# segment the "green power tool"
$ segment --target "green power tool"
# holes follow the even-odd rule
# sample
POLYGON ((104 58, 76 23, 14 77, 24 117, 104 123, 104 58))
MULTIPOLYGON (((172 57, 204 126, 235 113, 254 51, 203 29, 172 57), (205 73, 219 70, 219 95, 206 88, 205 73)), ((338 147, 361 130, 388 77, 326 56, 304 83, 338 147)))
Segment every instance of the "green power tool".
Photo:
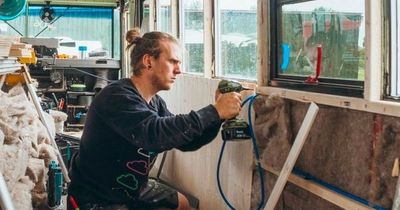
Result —
MULTIPOLYGON (((242 119, 234 118, 225 121, 222 126, 222 132, 221 130, 222 138, 225 141, 236 141, 249 139, 251 138, 249 130, 249 126, 247 122, 242 119)), ((221 80, 218 85, 218 89, 222 94, 230 92, 240 92, 243 90, 249 90, 251 89, 244 88, 238 81, 232 80, 221 80)))

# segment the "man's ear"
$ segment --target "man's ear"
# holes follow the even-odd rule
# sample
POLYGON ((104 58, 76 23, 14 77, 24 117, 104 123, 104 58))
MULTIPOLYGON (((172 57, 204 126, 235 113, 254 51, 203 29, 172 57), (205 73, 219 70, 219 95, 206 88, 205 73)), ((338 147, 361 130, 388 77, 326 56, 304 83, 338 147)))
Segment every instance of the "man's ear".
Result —
POLYGON ((148 54, 144 54, 146 55, 143 55, 143 60, 142 58, 143 65, 147 68, 151 68, 151 58, 153 57, 148 54))

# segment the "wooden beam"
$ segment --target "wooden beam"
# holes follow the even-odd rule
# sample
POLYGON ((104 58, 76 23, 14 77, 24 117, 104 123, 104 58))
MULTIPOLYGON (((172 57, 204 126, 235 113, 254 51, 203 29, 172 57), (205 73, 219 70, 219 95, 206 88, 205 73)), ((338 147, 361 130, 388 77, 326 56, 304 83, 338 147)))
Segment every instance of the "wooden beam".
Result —
POLYGON ((393 199, 393 203, 392 210, 399 210, 400 208, 400 177, 399 175, 398 180, 396 187, 396 191, 395 195, 393 199))
POLYGON ((319 108, 315 103, 311 102, 308 110, 301 126, 292 147, 281 171, 277 181, 267 202, 266 206, 263 210, 274 210, 277 203, 285 185, 286 185, 288 178, 295 164, 305 142, 307 138, 312 126, 318 112, 319 108))
MULTIPOLYGON (((370 207, 351 199, 329 189, 325 188, 325 187, 313 182, 304 179, 299 176, 292 174, 288 177, 289 182, 290 182, 326 200, 344 209, 349 210, 372 210, 375 208, 370 207)), ((273 169, 272 167, 268 166, 264 166, 265 169, 270 172, 276 175, 279 175, 279 172, 273 169)))
POLYGON ((203 37, 204 35, 204 77, 207 78, 211 78, 215 77, 215 69, 214 58, 213 56, 215 51, 213 47, 214 37, 215 33, 214 26, 214 20, 213 7, 214 1, 212 0, 205 0, 203 1, 204 5, 203 7, 204 17, 203 15, 204 26, 203 31, 204 29, 203 37))
POLYGON ((257 87, 257 93, 268 95, 277 94, 284 98, 300 101, 312 101, 316 103, 321 104, 338 107, 345 108, 362 111, 387 115, 391 116, 400 117, 400 113, 399 111, 400 107, 400 103, 396 102, 386 101, 371 101, 359 98, 348 97, 342 96, 317 93, 286 89, 282 88, 272 87, 257 87))
POLYGON ((270 1, 258 0, 257 3, 257 13, 260 15, 257 15, 257 39, 258 45, 257 43, 258 48, 257 55, 257 83, 259 86, 263 86, 267 85, 267 81, 269 80, 270 65, 269 64, 269 49, 270 45, 268 35, 270 31, 268 30, 269 26, 269 22, 268 13, 269 6, 268 5, 270 1))
POLYGON ((382 54, 386 52, 382 48, 385 36, 383 32, 382 25, 384 17, 382 13, 383 9, 376 9, 379 8, 383 8, 383 1, 365 1, 365 33, 365 46, 366 44, 365 51, 365 66, 364 93, 364 98, 368 100, 380 100, 382 95, 383 73, 383 62, 383 58, 389 56, 388 54, 382 54))

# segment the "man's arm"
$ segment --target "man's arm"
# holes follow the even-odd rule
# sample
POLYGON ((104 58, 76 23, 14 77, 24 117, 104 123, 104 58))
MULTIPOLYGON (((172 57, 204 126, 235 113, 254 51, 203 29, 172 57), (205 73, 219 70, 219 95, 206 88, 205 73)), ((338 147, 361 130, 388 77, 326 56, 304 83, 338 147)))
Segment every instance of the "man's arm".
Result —
POLYGON ((180 147, 195 141, 199 139, 210 127, 219 126, 221 119, 228 119, 237 115, 240 110, 240 95, 224 94, 218 100, 215 105, 209 105, 197 111, 192 111, 188 114, 164 117, 160 117, 155 109, 152 109, 139 95, 131 94, 125 94, 122 90, 117 88, 116 90, 110 90, 107 97, 97 101, 92 108, 112 129, 128 141, 137 146, 145 149, 149 151, 158 152, 180 147))
POLYGON ((214 107, 210 105, 198 111, 193 111, 188 114, 165 117, 160 117, 157 112, 147 105, 140 96, 129 94, 120 94, 117 90, 115 93, 111 92, 106 99, 98 101, 100 104, 93 104, 93 110, 101 119, 117 133, 125 139, 135 145, 143 148, 149 151, 158 152, 167 150, 187 144, 195 140, 195 138, 201 136, 203 131, 215 121, 219 121, 219 117, 217 112, 214 107))

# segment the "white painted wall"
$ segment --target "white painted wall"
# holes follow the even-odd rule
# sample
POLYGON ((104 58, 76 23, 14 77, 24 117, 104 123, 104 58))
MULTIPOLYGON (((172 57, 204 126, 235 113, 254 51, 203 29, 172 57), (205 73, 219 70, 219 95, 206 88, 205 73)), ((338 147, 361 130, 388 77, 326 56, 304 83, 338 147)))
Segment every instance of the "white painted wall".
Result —
MULTIPOLYGON (((229 208, 224 203, 218 191, 216 179, 216 174, 217 162, 223 140, 218 136, 214 141, 195 152, 182 152, 174 150, 168 153, 168 157, 163 169, 162 178, 190 193, 196 196, 200 201, 200 210, 221 210, 229 208)), ((252 146, 250 141, 245 141, 241 142, 228 142, 225 149, 221 170, 221 181, 225 194, 236 209, 245 210, 250 209, 253 160, 252 146)), ((183 114, 187 113, 191 110, 196 110, 214 102, 214 94, 219 81, 215 79, 209 79, 188 75, 180 75, 172 90, 160 94, 166 101, 170 111, 176 114, 183 114)), ((159 164, 161 158, 158 161, 159 164)))

